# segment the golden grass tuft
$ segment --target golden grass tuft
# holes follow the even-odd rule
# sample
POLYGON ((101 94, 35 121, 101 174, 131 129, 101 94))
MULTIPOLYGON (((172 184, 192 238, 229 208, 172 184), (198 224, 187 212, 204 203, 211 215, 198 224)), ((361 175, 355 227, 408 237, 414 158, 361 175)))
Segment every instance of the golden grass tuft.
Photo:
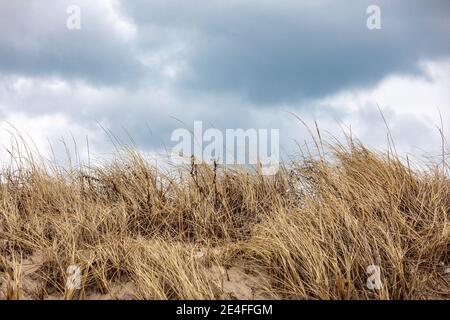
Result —
POLYGON ((449 168, 445 153, 439 162, 430 161, 418 168, 390 152, 376 153, 351 140, 346 146, 339 144, 320 146, 320 156, 305 155, 285 164, 275 176, 263 176, 256 170, 191 164, 189 168, 175 167, 176 174, 165 173, 149 164, 138 152, 128 149, 110 163, 95 166, 63 168, 40 164, 29 155, 2 170, 0 188, 0 298, 7 299, 231 299, 236 297, 290 299, 422 299, 450 297, 449 275, 444 272, 449 263, 450 223, 450 191, 449 168), (380 265, 382 286, 379 290, 367 289, 368 265, 380 265), (67 268, 73 264, 81 268, 81 289, 67 289, 67 268))

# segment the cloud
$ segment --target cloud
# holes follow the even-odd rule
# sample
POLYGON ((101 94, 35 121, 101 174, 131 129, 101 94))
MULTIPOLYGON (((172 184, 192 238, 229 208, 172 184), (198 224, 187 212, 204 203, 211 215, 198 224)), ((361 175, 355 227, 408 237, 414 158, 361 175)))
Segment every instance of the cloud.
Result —
POLYGON ((138 25, 165 30, 169 29, 190 45, 191 50, 186 55, 188 69, 179 80, 178 86, 192 90, 214 92, 220 94, 224 92, 242 96, 262 106, 302 99, 315 98, 345 89, 371 87, 387 75, 396 73, 421 74, 417 64, 420 60, 438 58, 450 54, 450 43, 447 38, 450 31, 450 4, 446 1, 436 1, 426 6, 420 1, 376 1, 381 8, 382 18, 382 30, 371 31, 366 28, 366 9, 374 1, 317 1, 313 3, 294 1, 232 1, 222 2, 200 1, 195 6, 174 1, 147 1, 139 0, 123 3, 128 13, 138 25))
POLYGON ((82 9, 82 29, 75 31, 66 29, 67 8, 73 1, 18 1, 2 3, 0 15, 0 72, 33 76, 57 76, 67 79, 81 79, 97 85, 109 86, 114 85, 134 87, 167 83, 180 90, 236 95, 263 106, 315 98, 345 89, 371 87, 390 73, 421 74, 417 64, 420 60, 430 60, 450 54, 448 35, 450 31, 450 5, 448 1, 438 0, 426 5, 421 1, 376 1, 381 8, 382 30, 371 31, 366 28, 366 9, 373 1, 366 0, 301 2, 297 1, 231 1, 221 2, 201 0, 191 4, 173 0, 97 1, 77 0, 76 4, 82 9))
POLYGON ((425 77, 420 77, 396 75, 386 77, 375 86, 369 89, 349 90, 317 100, 313 105, 315 110, 313 113, 320 123, 321 116, 325 119, 324 128, 332 128, 333 133, 338 133, 336 126, 332 122, 341 124, 347 129, 351 128, 353 133, 364 142, 378 148, 387 146, 387 128, 382 118, 381 111, 386 120, 390 131, 399 151, 420 154, 425 152, 434 153, 440 153, 441 138, 437 128, 441 126, 442 121, 445 136, 450 138, 450 110, 449 106, 450 98, 450 93, 447 88, 450 87, 450 58, 445 60, 423 63, 422 67, 425 77))
POLYGON ((120 3, 116 1, 93 1, 79 0, 75 2, 81 9, 81 30, 69 30, 66 26, 66 21, 70 15, 65 11, 74 2, 69 0, 57 1, 17 0, 1 2, 0 17, 0 72, 8 74, 18 74, 30 76, 55 76, 67 79, 83 79, 99 85, 114 85, 127 83, 131 84, 143 76, 142 66, 135 54, 133 46, 136 29, 132 22, 120 13, 120 3))

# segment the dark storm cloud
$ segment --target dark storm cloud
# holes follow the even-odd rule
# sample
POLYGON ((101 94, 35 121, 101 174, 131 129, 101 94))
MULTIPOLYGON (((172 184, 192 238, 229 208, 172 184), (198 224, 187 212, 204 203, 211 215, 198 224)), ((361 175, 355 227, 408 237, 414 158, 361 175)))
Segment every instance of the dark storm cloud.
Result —
POLYGON ((171 82, 180 90, 197 91, 241 96, 261 105, 289 102, 302 98, 315 98, 349 88, 371 86, 388 74, 397 73, 420 74, 417 63, 421 59, 431 59, 450 54, 450 2, 445 0, 388 1, 358 0, 314 1, 209 1, 138 0, 117 2, 114 9, 131 20, 137 30, 135 38, 127 40, 121 38, 105 18, 108 13, 95 5, 103 2, 81 1, 83 30, 71 31, 66 28, 67 6, 78 1, 34 1, 17 0, 1 3, 0 20, 0 72, 5 73, 45 76, 57 76, 67 79, 84 79, 96 85, 115 84, 127 86, 143 79, 154 86, 163 80, 159 73, 138 59, 138 55, 149 56, 179 44, 189 48, 169 58, 184 62, 187 69, 171 82), (372 3, 381 7, 382 30, 371 31, 366 28, 366 9, 372 3))
POLYGON ((128 13, 141 25, 152 25, 161 28, 178 29, 191 43, 193 50, 187 58, 191 70, 180 80, 179 85, 184 88, 220 93, 226 92, 244 96, 257 103, 268 104, 291 101, 300 98, 315 98, 348 88, 371 86, 388 74, 397 73, 420 74, 417 64, 420 59, 432 59, 450 54, 450 1, 366 1, 356 0, 334 1, 223 1, 198 1, 181 3, 177 1, 141 1, 125 2, 128 13), (367 15, 366 10, 371 3, 381 6, 382 30, 369 31, 366 26, 367 15))
POLYGON ((0 73, 20 74, 31 76, 54 76, 69 80, 74 79, 82 79, 98 85, 132 83, 144 74, 142 66, 136 58, 133 49, 127 41, 116 34, 112 22, 105 19, 108 13, 106 9, 96 6, 102 2, 74 1, 34 1, 17 0, 13 1, 2 1, 0 5, 0 73), (66 11, 67 7, 74 3, 81 7, 82 28, 78 30, 69 30, 66 26, 66 21, 69 15, 66 11))

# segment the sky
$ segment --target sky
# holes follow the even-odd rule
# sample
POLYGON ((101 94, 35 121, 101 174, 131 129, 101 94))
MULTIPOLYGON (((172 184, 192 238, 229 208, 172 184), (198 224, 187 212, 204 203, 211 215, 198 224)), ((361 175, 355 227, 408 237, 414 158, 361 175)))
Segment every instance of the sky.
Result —
POLYGON ((113 145, 104 130, 109 130, 125 142, 132 140, 140 150, 158 155, 171 146, 171 132, 180 127, 191 128, 195 120, 222 130, 229 128, 280 128, 281 149, 288 153, 309 138, 307 131, 291 113, 296 114, 311 126, 316 120, 323 133, 339 136, 345 129, 368 145, 380 149, 387 147, 386 128, 380 109, 399 151, 418 155, 439 152, 441 139, 436 126, 443 124, 446 138, 450 138, 450 2, 446 0, 344 0, 286 1, 247 0, 243 1, 119 0, 0 0, 0 143, 6 147, 10 142, 10 132, 16 129, 33 142, 42 154, 64 154, 62 139, 70 144, 75 140, 80 154, 86 154, 88 140, 90 152, 101 156, 111 152, 113 145), (367 7, 377 5, 380 9, 380 29, 369 29, 367 7), (73 5, 80 9, 80 28, 67 28, 67 22, 74 12, 66 10, 73 5))

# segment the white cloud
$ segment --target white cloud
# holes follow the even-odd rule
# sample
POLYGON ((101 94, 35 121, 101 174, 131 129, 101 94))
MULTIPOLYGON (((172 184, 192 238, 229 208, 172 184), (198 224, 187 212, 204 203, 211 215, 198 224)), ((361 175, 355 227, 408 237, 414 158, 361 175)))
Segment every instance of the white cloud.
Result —
POLYGON ((67 117, 62 114, 57 114, 36 116, 32 116, 21 113, 10 113, 0 125, 0 143, 2 149, 0 153, 0 163, 5 163, 10 160, 10 151, 17 157, 21 153, 24 155, 26 145, 27 150, 32 152, 36 160, 41 160, 40 157, 45 160, 54 159, 60 164, 68 164, 69 156, 72 158, 72 164, 76 164, 77 157, 83 161, 87 161, 88 155, 88 140, 90 152, 94 155, 98 155, 105 150, 100 148, 105 146, 105 141, 99 140, 102 136, 99 128, 93 131, 88 129, 80 124, 72 121, 67 117))
MULTIPOLYGON (((365 90, 348 90, 315 102, 316 114, 329 114, 330 118, 326 120, 327 125, 333 127, 332 122, 338 120, 345 125, 352 128, 352 132, 358 137, 372 145, 378 147, 386 146, 386 136, 387 130, 378 109, 378 105, 384 116, 399 150, 405 152, 438 152, 441 140, 436 126, 440 126, 441 116, 443 121, 445 136, 449 139, 450 127, 450 91, 450 60, 430 61, 422 63, 427 77, 417 77, 398 75, 392 75, 382 80, 373 88, 365 90)), ((319 117, 319 123, 323 123, 319 117)))

